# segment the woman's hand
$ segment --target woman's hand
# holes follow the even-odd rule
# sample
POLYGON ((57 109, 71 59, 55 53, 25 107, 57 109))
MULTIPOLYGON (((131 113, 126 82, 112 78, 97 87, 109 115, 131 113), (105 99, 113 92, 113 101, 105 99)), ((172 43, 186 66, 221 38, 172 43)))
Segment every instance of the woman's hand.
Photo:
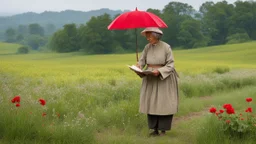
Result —
POLYGON ((153 74, 151 75, 158 76, 159 76, 160 72, 157 70, 153 70, 153 74))
POLYGON ((141 77, 141 78, 145 76, 146 75, 141 73, 135 72, 137 75, 141 77))
POLYGON ((136 66, 141 69, 141 65, 140 67, 139 63, 137 63, 136 66))

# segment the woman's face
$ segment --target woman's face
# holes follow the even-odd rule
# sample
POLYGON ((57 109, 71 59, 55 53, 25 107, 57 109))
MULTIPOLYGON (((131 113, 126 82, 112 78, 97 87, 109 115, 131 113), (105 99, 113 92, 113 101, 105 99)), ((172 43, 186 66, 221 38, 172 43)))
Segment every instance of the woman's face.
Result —
POLYGON ((157 40, 152 34, 152 32, 146 32, 146 38, 150 44, 154 44, 158 42, 158 38, 157 40))

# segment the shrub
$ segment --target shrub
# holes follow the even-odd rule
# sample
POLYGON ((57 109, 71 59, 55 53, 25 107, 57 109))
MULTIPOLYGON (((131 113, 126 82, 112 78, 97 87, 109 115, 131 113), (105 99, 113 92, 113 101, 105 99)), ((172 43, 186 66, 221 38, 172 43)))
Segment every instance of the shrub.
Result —
POLYGON ((17 53, 20 54, 27 54, 29 52, 29 48, 25 46, 23 46, 19 48, 18 49, 17 53))
POLYGON ((238 33, 231 35, 227 37, 227 44, 230 44, 241 43, 249 41, 250 39, 249 35, 246 33, 238 33))
POLYGON ((226 73, 230 71, 230 68, 228 67, 221 67, 219 66, 217 67, 212 71, 216 73, 222 74, 226 73))

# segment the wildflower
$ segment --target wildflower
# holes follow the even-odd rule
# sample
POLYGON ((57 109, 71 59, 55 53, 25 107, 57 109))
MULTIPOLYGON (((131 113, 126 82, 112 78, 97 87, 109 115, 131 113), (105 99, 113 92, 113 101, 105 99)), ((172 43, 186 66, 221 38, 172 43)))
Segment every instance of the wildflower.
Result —
POLYGON ((40 104, 43 106, 47 103, 46 102, 44 99, 39 99, 40 104))
POLYGON ((58 113, 56 114, 59 119, 60 115, 60 114, 58 113))
POLYGON ((219 110, 219 113, 224 113, 224 110, 220 109, 222 110, 219 110))
POLYGON ((247 102, 251 102, 252 100, 252 98, 246 98, 246 100, 247 102))
POLYGON ((11 99, 12 103, 14 103, 18 102, 19 104, 20 100, 20 96, 15 96, 12 100, 11 99))
POLYGON ((227 113, 230 114, 235 114, 235 111, 231 104, 225 104, 224 103, 223 108, 225 108, 227 113))
POLYGON ((44 111, 42 115, 43 117, 47 115, 46 114, 44 111))
POLYGON ((231 121, 230 120, 226 120, 226 122, 228 125, 231 121))
POLYGON ((216 113, 216 111, 217 111, 215 107, 213 107, 208 110, 212 113, 216 113))
POLYGON ((252 113, 252 108, 250 107, 248 108, 247 108, 245 112, 249 112, 252 113))
POLYGON ((234 108, 229 108, 225 110, 227 111, 226 112, 229 114, 235 114, 235 112, 234 108))

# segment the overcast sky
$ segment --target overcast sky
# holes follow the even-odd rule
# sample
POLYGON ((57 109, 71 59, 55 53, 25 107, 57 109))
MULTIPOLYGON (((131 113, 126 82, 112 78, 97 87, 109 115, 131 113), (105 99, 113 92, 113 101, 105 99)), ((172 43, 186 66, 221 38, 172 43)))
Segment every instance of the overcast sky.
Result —
MULTIPOLYGON (((72 10, 78 10, 85 11, 94 10, 102 8, 107 8, 115 10, 132 10, 136 8, 137 6, 139 10, 145 10, 149 8, 159 9, 162 10, 166 4, 167 4, 172 1, 170 0, 0 0, 0 13, 19 13, 31 11, 33 12, 54 11, 61 11, 69 9, 72 10)), ((191 5, 197 10, 199 9, 200 5, 206 1, 210 1, 208 0, 174 0, 176 1, 190 4, 191 5)), ((225 0, 231 3, 233 3, 237 0, 225 0)), ((215 2, 222 0, 211 0, 215 2)))

